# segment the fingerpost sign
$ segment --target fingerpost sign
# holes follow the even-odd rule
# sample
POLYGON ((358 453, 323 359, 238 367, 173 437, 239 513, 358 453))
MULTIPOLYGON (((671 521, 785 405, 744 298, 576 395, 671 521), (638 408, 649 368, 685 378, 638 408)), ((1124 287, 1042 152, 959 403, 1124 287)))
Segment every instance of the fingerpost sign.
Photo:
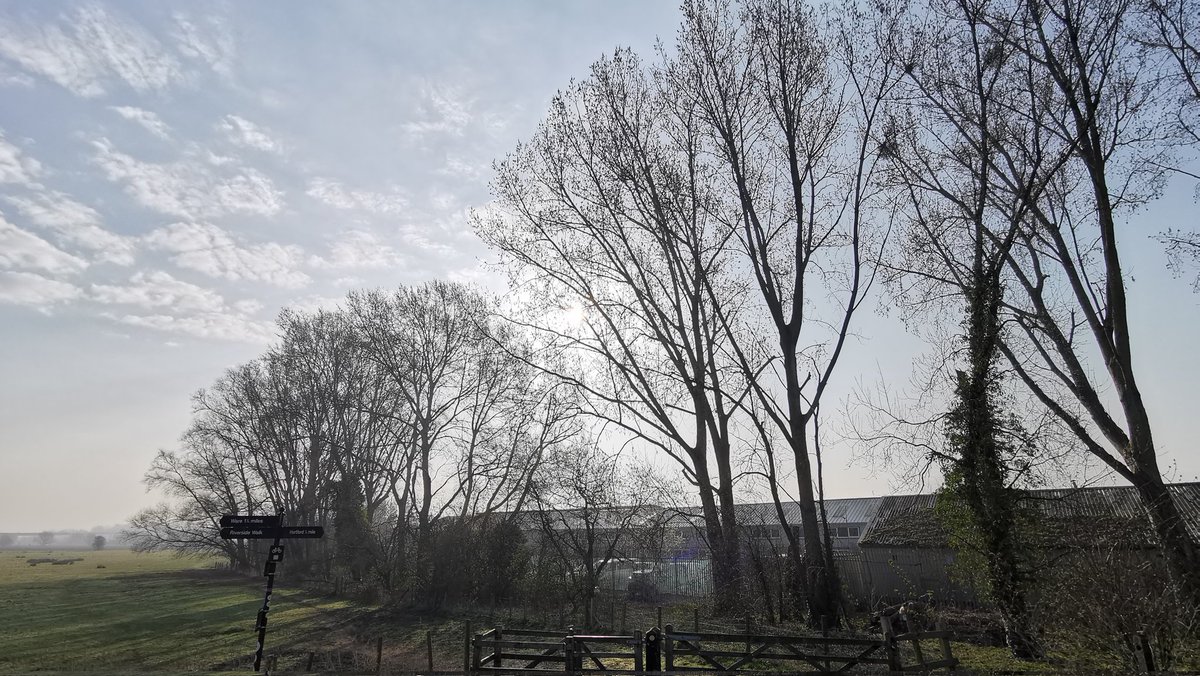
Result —
POLYGON ((273 539, 264 568, 264 575, 267 579, 263 605, 257 615, 255 628, 258 634, 254 662, 254 672, 260 671, 271 599, 275 578, 276 566, 282 561, 285 547, 279 541, 286 538, 323 538, 323 526, 296 526, 284 527, 283 522, 284 512, 275 515, 246 516, 242 515, 223 515, 220 520, 220 536, 224 539, 273 539))

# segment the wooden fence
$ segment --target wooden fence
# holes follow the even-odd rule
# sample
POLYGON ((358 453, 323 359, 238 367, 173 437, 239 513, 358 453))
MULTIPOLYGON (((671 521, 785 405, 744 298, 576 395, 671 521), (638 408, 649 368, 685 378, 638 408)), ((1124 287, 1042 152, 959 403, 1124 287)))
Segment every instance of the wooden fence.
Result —
POLYGON ((625 635, 592 635, 561 632, 508 629, 497 627, 470 637, 465 663, 467 674, 615 674, 620 675, 667 672, 672 673, 742 674, 763 671, 767 666, 789 665, 788 673, 830 674, 847 672, 856 665, 879 665, 895 672, 953 669, 958 663, 951 653, 950 633, 941 629, 894 634, 888 617, 881 620, 883 634, 881 638, 832 636, 827 633, 816 636, 777 636, 676 631, 673 626, 625 635), (928 660, 922 642, 937 641, 938 659, 928 660), (793 668, 804 665, 809 670, 802 672, 793 668))

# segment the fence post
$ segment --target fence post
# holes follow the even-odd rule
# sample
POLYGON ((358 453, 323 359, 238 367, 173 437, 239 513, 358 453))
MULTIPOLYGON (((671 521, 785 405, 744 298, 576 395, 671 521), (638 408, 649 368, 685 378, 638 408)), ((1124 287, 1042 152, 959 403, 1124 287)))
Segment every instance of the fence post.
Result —
MULTIPOLYGON (((950 641, 948 636, 943 635, 940 639, 940 644, 942 656, 942 659, 948 661, 953 659, 950 641)), ((940 618, 935 621, 935 630, 939 632, 946 632, 944 621, 940 618)))
POLYGON ((471 621, 467 619, 464 623, 464 647, 463 668, 464 674, 472 674, 472 647, 471 638, 472 634, 471 629, 471 621))
POLYGON ((745 621, 745 631, 747 638, 746 637, 745 649, 747 654, 751 653, 752 647, 750 638, 753 634, 752 627, 752 619, 751 615, 747 614, 744 619, 745 621))
MULTIPOLYGON (((829 635, 829 624, 827 615, 822 614, 820 617, 821 633, 824 640, 822 646, 826 656, 830 655, 830 646, 828 641, 829 635)), ((826 659, 824 662, 824 670, 828 672, 830 669, 830 660, 826 659)))
POLYGON ((664 657, 664 670, 670 672, 675 671, 673 655, 673 641, 672 636, 674 632, 674 628, 672 624, 667 624, 660 639, 661 645, 661 651, 664 657))
POLYGON ((892 626, 891 617, 881 613, 880 616, 880 623, 883 634, 884 646, 889 671, 894 672, 901 672, 903 668, 895 639, 894 631, 892 626))
POLYGON ((650 672, 658 672, 662 670, 661 651, 661 630, 657 626, 645 633, 645 651, 644 670, 650 672))
POLYGON ((427 663, 428 669, 431 673, 434 669, 434 665, 432 641, 432 634, 430 630, 426 630, 427 663))
POLYGON ((920 645, 920 631, 915 632, 910 632, 912 639, 912 643, 916 659, 918 664, 923 666, 925 663, 923 652, 920 645))
POLYGON ((693 611, 694 629, 694 633, 700 633, 699 616, 699 612, 698 607, 694 607, 693 611))
POLYGON ((472 636, 472 673, 476 673, 481 669, 482 653, 482 635, 477 633, 472 636))
POLYGON ((566 673, 570 675, 578 674, 581 668, 581 661, 578 656, 577 643, 574 634, 573 627, 571 632, 572 633, 564 638, 564 668, 566 673), (579 666, 576 665, 578 660, 579 666))
POLYGON ((1156 671, 1153 652, 1149 640, 1144 631, 1138 631, 1134 636, 1134 657, 1139 673, 1150 674, 1156 671))
POLYGON ((632 637, 632 643, 634 651, 634 670, 639 673, 644 673, 644 644, 643 635, 639 632, 633 632, 632 637))
POLYGON ((376 652, 376 657, 375 674, 380 674, 381 672, 383 641, 383 637, 379 636, 377 639, 376 652))
POLYGON ((503 648, 501 642, 503 639, 503 631, 502 626, 496 626, 494 637, 497 644, 494 654, 493 664, 497 667, 502 666, 501 663, 503 648))

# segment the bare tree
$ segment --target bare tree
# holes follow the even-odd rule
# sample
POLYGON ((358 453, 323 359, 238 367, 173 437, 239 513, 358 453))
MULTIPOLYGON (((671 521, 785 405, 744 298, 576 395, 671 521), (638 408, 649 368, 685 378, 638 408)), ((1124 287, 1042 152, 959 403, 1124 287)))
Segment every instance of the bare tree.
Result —
POLYGON ((537 510, 534 514, 542 543, 554 552, 563 572, 570 581, 573 601, 582 609, 584 628, 593 627, 593 606, 600 579, 606 567, 626 548, 637 545, 634 533, 651 515, 652 507, 639 501, 635 479, 616 455, 608 454, 593 443, 583 442, 557 449, 550 461, 543 465, 533 486, 532 497, 537 510))
POLYGON ((502 254, 519 294, 525 297, 524 314, 513 321, 534 331, 542 345, 531 363, 576 389, 583 412, 650 445, 675 460, 698 491, 714 562, 713 572, 718 608, 736 604, 739 577, 734 505, 733 417, 746 390, 745 380, 727 354, 715 304, 730 318, 737 315, 738 290, 723 268, 722 253, 730 235, 709 214, 713 203, 711 170, 702 162, 699 121, 655 72, 646 70, 632 53, 621 50, 593 65, 591 77, 558 96, 534 138, 500 163, 494 187, 501 210, 477 218, 477 232, 502 254), (573 321, 564 321, 564 313, 577 313, 573 321))
POLYGON ((983 578, 1004 619, 1007 641, 1015 656, 1027 659, 1043 655, 1027 605, 1028 570, 1021 562, 1015 484, 1028 478, 1032 446, 1022 428, 1001 409, 1004 375, 998 363, 1004 333, 1001 318, 1005 292, 1005 274, 1026 210, 993 178, 1004 146, 1009 169, 1031 178, 1057 171, 1067 159, 1062 155, 1020 154, 1030 125, 1015 114, 1021 108, 1034 118, 1040 109, 1024 99, 1025 74, 1014 51, 991 31, 1012 31, 1014 18, 1002 23, 1001 5, 982 2, 934 2, 920 8, 921 19, 900 15, 881 46, 906 74, 893 99, 894 117, 882 135, 903 226, 903 243, 887 266, 887 278, 902 303, 933 316, 963 310, 962 334, 949 357, 957 362, 950 411, 929 421, 944 428, 946 443, 925 447, 928 456, 942 467, 946 482, 939 505, 956 530, 958 545, 982 560, 983 578))
POLYGON ((1200 233, 1169 230, 1155 238, 1164 245, 1168 258, 1168 265, 1176 276, 1195 275, 1192 284, 1193 291, 1200 292, 1200 233))
POLYGON ((760 427, 765 450, 772 451, 772 437, 763 426, 772 426, 782 438, 795 469, 801 525, 797 538, 778 509, 795 560, 802 560, 810 623, 837 617, 838 586, 831 556, 821 531, 815 492, 820 482, 809 459, 815 442, 813 421, 842 354, 853 319, 873 279, 867 253, 879 155, 871 132, 882 120, 882 103, 896 76, 890 64, 859 44, 860 32, 880 29, 851 8, 845 21, 826 26, 801 2, 773 0, 746 3, 739 14, 725 2, 686 2, 677 55, 665 69, 674 93, 688 102, 702 121, 720 179, 720 216, 743 252, 768 321, 765 327, 740 328, 730 317, 720 317, 764 416, 750 416, 760 427), (747 339, 766 328, 771 338, 753 346, 747 339))
POLYGON ((410 518, 415 525, 414 560, 410 568, 421 584, 430 582, 436 522, 453 516, 461 520, 520 508, 528 494, 530 478, 545 451, 573 434, 573 404, 558 391, 556 384, 529 368, 522 335, 510 328, 492 325, 493 301, 467 285, 435 282, 386 294, 378 291, 351 295, 347 310, 353 317, 360 356, 387 379, 391 408, 375 411, 401 426, 407 449, 385 465, 397 514, 392 536, 398 556, 405 552, 410 518))
POLYGON ((1020 197, 1014 208, 1029 214, 1008 263, 1019 292, 1005 309, 1017 337, 1000 345, 1011 366, 1030 391, 1075 434, 1086 450, 1136 487, 1175 577, 1191 598, 1200 602, 1200 550, 1187 533, 1177 505, 1164 485, 1149 417, 1134 369, 1128 305, 1117 228, 1128 209, 1155 197, 1170 160, 1172 131, 1159 70, 1131 34, 1137 27, 1132 3, 1120 0, 1097 3, 1059 0, 1021 4, 1014 30, 1005 30, 1009 20, 993 22, 993 34, 1002 40, 1000 49, 1016 49, 1028 65, 1030 98, 1044 115, 1037 117, 1026 146, 1071 158, 1050 177, 1031 178, 1005 155, 997 175, 1010 194, 1020 197), (1104 369, 1089 369, 1086 362, 1090 354, 1098 354, 1104 369), (1116 396, 1115 406, 1099 394, 1109 387, 1116 396))

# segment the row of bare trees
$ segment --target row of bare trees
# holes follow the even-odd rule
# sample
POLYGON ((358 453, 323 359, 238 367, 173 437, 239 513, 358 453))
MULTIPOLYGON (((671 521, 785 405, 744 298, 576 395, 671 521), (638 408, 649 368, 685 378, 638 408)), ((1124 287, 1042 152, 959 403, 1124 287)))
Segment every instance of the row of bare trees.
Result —
MULTIPOLYGON (((838 584, 819 509, 822 490, 819 413, 868 292, 881 279, 906 312, 956 338, 944 343, 943 413, 931 421, 941 439, 929 452, 945 469, 988 548, 990 579, 1018 655, 1040 654, 1024 612, 1011 490, 1031 478, 1052 444, 1098 460, 1136 488, 1177 585, 1200 602, 1200 556, 1165 485, 1135 366, 1122 248, 1133 210, 1158 197, 1168 176, 1184 173, 1197 144, 1197 9, 1194 1, 972 0, 846 3, 822 11, 797 0, 686 0, 677 38, 647 61, 625 49, 595 62, 588 77, 559 92, 537 132, 496 166, 496 207, 476 218, 477 233, 498 252, 526 311, 512 323, 532 332, 555 358, 533 365, 584 394, 586 413, 662 451, 697 488, 713 556, 718 608, 740 591, 734 500, 739 448, 751 449, 770 494, 797 500, 801 523, 795 532, 777 509, 790 543, 794 588, 805 600, 810 621, 835 614, 838 584), (1031 416, 1024 426, 1002 408, 1016 402, 1031 416)), ((1194 235, 1171 232, 1163 236, 1185 256, 1194 235)))
POLYGON ((334 524, 333 544, 298 540, 296 557, 316 574, 328 576, 341 564, 356 577, 369 576, 391 594, 424 589, 433 580, 437 531, 444 523, 499 522, 528 503, 534 475, 546 453, 569 440, 578 444, 575 407, 557 383, 530 369, 519 356, 528 347, 515 331, 489 324, 493 308, 481 292, 460 284, 432 283, 396 291, 350 294, 342 309, 305 314, 285 312, 279 320, 280 340, 262 357, 231 370, 194 398, 194 418, 178 452, 160 452, 147 475, 147 483, 177 500, 137 514, 130 526, 139 547, 224 553, 234 565, 247 566, 258 561, 253 541, 220 540, 217 523, 221 515, 284 512, 288 523, 334 524))

